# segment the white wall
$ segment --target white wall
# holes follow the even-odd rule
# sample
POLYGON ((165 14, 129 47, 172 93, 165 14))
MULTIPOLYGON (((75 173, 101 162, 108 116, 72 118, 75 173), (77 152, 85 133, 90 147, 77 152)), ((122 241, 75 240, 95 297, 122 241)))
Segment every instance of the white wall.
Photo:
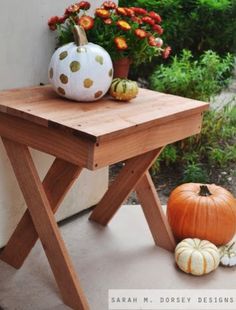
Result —
MULTIPOLYGON (((55 48, 55 32, 52 32, 48 29, 47 22, 50 17, 56 15, 63 15, 65 8, 69 5, 79 1, 59 0, 1 0, 0 3, 0 90, 4 89, 27 86, 36 85, 40 83, 47 83, 47 71, 50 58, 55 48)), ((100 6, 105 0, 93 0, 89 2, 92 4, 90 11, 96 7, 100 6)))
MULTIPOLYGON (((26 208, 23 196, 20 190, 13 172, 13 170, 4 150, 1 140, 0 141, 0 248, 5 245, 21 218, 26 208)), ((104 168, 94 172, 84 169, 82 173, 69 192, 66 196, 61 206, 56 214, 56 219, 60 220, 64 219, 98 203, 107 189, 108 181, 108 168, 104 168)), ((53 157, 34 150, 30 150, 32 155, 40 176, 42 180, 53 161, 53 157)))
MULTIPOLYGON (((35 85, 48 82, 47 75, 49 61, 56 45, 55 32, 51 32, 48 28, 47 22, 50 17, 56 15, 63 15, 65 8, 77 1, 59 0, 0 0, 0 90, 35 85)), ((0 247, 5 245, 8 239, 22 215, 26 207, 8 159, 2 144, 0 140, 0 247)), ((84 170, 81 176, 67 196, 61 208, 57 214, 57 219, 62 219, 99 202, 107 188, 108 184, 108 169, 105 168, 95 172, 84 170)), ((53 160, 51 156, 46 155, 33 150, 33 156, 41 176, 45 174, 53 160)), ((89 2, 98 8, 104 0, 94 0, 89 2)))

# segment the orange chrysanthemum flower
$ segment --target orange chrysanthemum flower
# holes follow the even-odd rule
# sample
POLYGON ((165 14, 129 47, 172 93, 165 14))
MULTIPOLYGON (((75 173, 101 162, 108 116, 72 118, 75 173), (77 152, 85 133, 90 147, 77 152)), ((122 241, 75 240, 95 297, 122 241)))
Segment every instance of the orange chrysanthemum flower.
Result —
POLYGON ((148 14, 147 10, 143 9, 144 8, 135 7, 131 7, 132 10, 138 15, 144 15, 148 14))
POLYGON ((131 28, 130 24, 123 20, 121 20, 117 22, 117 26, 121 29, 127 31, 131 29, 131 28))
POLYGON ((57 28, 57 23, 59 23, 59 18, 58 16, 55 16, 51 17, 48 21, 48 25, 50 29, 50 30, 55 31, 57 28))
POLYGON ((155 22, 152 18, 148 16, 144 16, 142 19, 142 21, 150 25, 154 25, 155 23, 155 22))
POLYGON ((158 23, 161 23, 162 20, 160 15, 153 11, 151 11, 150 13, 149 11, 149 16, 158 23))
POLYGON ((125 8, 125 9, 127 16, 132 17, 135 15, 134 11, 130 8, 125 8))
POLYGON ((136 23, 141 24, 142 24, 142 22, 141 18, 134 16, 132 18, 131 16, 131 20, 136 23))
POLYGON ((137 30, 136 28, 134 32, 135 34, 138 38, 143 39, 147 37, 147 32, 143 30, 138 28, 137 30))
POLYGON ((163 29, 160 25, 156 24, 152 26, 152 29, 160 35, 163 34, 163 29))
POLYGON ((74 13, 79 13, 80 9, 79 5, 78 4, 74 4, 70 6, 65 10, 65 15, 67 16, 74 13))
POLYGON ((97 16, 103 18, 109 18, 110 16, 110 12, 108 10, 104 9, 96 9, 95 13, 96 15, 97 16))
POLYGON ((148 37, 148 42, 150 46, 156 46, 156 42, 155 37, 151 35, 151 36, 148 37))
POLYGON ((171 52, 171 47, 169 46, 167 46, 162 53, 162 57, 165 59, 168 58, 171 52))
POLYGON ((78 24, 84 28, 85 30, 89 30, 93 28, 94 24, 94 19, 92 17, 84 15, 85 16, 80 17, 78 21, 78 24))
POLYGON ((115 3, 112 1, 106 1, 102 4, 105 9, 116 9, 117 7, 116 3, 115 3))
POLYGON ((82 1, 77 4, 80 8, 80 9, 84 10, 88 10, 90 7, 91 6, 89 2, 85 1, 82 1))
POLYGON ((59 16, 58 23, 63 24, 67 18, 68 17, 64 15, 60 17, 59 16))
POLYGON ((128 46, 125 39, 121 37, 116 37, 114 40, 115 43, 118 50, 125 50, 129 47, 128 46))
POLYGON ((112 19, 110 18, 106 18, 108 19, 104 19, 103 22, 108 25, 111 25, 112 23, 112 19))
POLYGON ((127 16, 127 12, 125 8, 123 7, 118 7, 116 10, 116 12, 117 14, 127 16))

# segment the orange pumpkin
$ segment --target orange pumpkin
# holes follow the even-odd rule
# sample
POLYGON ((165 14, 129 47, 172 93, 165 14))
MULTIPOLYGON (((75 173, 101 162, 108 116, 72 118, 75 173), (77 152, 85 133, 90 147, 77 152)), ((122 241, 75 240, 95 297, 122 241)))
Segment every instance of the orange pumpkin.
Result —
POLYGON ((174 235, 178 241, 187 238, 197 238, 207 240, 217 245, 222 245, 228 243, 233 237, 236 231, 236 201, 230 192, 219 186, 212 184, 205 185, 197 183, 185 183, 173 190, 169 198, 167 206, 167 216, 174 235))

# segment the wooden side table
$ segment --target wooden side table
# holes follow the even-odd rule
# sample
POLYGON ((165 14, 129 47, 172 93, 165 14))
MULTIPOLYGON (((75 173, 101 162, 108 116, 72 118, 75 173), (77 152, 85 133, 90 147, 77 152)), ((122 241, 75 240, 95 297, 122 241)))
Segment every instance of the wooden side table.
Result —
POLYGON ((141 204, 152 235, 156 244, 169 250, 174 250, 175 242, 148 171, 149 168, 159 155, 165 145, 198 133, 201 131, 202 112, 208 108, 209 104, 189 99, 141 89, 138 97, 130 103, 116 102, 107 97, 100 101, 92 103, 76 103, 59 98, 50 87, 46 86, 5 91, 0 93, 0 134, 28 208, 0 256, 2 260, 16 268, 20 268, 37 240, 40 239, 65 303, 73 309, 89 309, 88 303, 80 285, 55 220, 54 215, 66 193, 80 174, 83 168, 94 170, 121 161, 125 161, 124 167, 103 198, 91 214, 90 219, 104 225, 108 224, 111 219, 131 191, 135 189, 141 204), (55 156, 56 158, 43 181, 41 182, 29 151, 29 146, 36 149, 55 156))

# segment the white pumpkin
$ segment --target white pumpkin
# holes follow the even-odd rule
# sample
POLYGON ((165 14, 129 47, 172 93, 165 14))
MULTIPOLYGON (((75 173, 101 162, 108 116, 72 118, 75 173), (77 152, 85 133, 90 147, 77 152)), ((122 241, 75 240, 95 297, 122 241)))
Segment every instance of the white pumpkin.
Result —
POLYGON ((55 91, 60 95, 69 99, 80 101, 94 101, 99 99, 106 94, 112 81, 113 75, 113 68, 111 59, 108 53, 100 46, 92 43, 88 43, 85 32, 80 26, 75 26, 74 31, 75 43, 69 43, 57 49, 51 59, 49 67, 49 79, 55 91))
POLYGON ((201 240, 196 238, 192 239, 188 238, 180 242, 177 246, 175 250, 175 260, 179 268, 184 272, 199 276, 210 272, 214 270, 218 267, 220 260, 220 255, 218 250, 216 246, 212 243, 206 240, 201 240))
POLYGON ((231 245, 228 245, 219 247, 220 259, 220 261, 221 265, 225 266, 232 267, 236 265, 236 249, 234 248, 233 247, 235 243, 234 241, 231 245))

